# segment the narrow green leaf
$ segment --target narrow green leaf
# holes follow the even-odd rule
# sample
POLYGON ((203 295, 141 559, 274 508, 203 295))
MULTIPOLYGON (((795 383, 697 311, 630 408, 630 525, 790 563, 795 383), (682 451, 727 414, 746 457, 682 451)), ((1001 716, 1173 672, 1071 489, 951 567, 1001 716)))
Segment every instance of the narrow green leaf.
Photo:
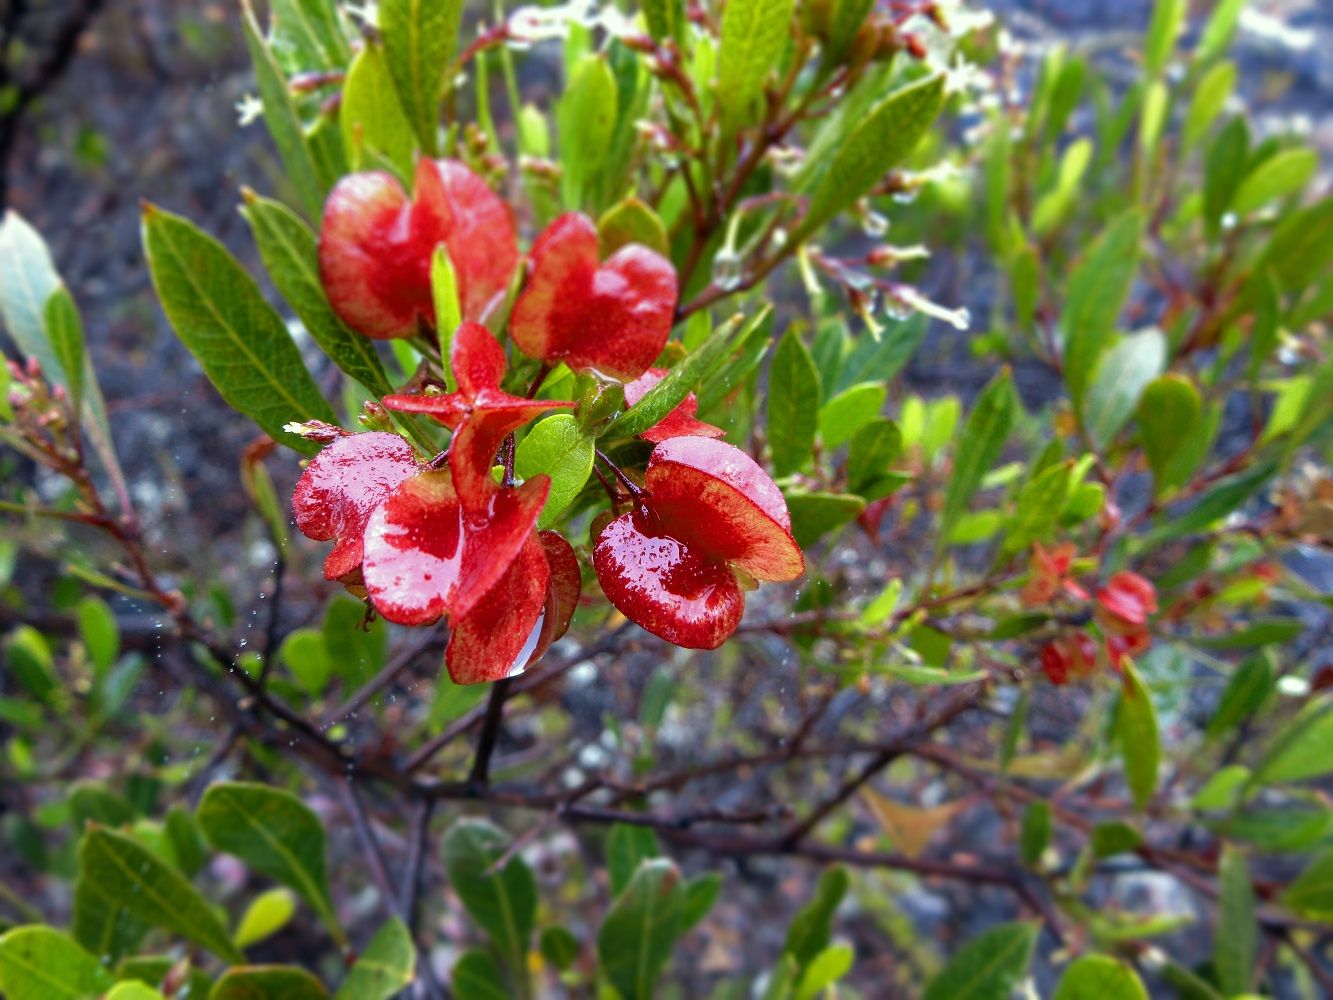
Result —
POLYGON ((584 55, 576 66, 557 108, 557 135, 562 168, 563 199, 567 208, 578 208, 589 204, 594 185, 606 162, 606 153, 611 142, 616 121, 618 97, 615 77, 606 59, 599 55, 584 55))
POLYGON ((242 0, 242 20, 246 42, 263 108, 263 118, 281 158, 287 175, 295 187, 309 218, 318 219, 321 213, 324 193, 314 159, 292 97, 288 82, 260 28, 249 0, 242 0))
POLYGON ((1067 462, 1048 467, 1024 484, 1019 491, 1013 515, 1006 524, 1005 550, 1009 552, 1021 551, 1033 542, 1044 540, 1056 526, 1065 500, 1069 493, 1072 468, 1067 462))
POLYGON ((534 927, 537 903, 537 889, 533 873, 520 856, 511 857, 503 868, 493 874, 488 872, 509 847, 509 837, 492 823, 477 819, 461 819, 450 828, 443 841, 444 864, 451 883, 472 919, 486 930, 517 976, 526 974, 525 958, 534 927))
POLYGON ((598 219, 599 251, 603 260, 625 245, 637 244, 653 250, 664 256, 670 255, 667 231, 661 218, 653 208, 637 198, 630 196, 612 206, 598 219))
POLYGON ((352 62, 344 83, 339 118, 346 148, 355 169, 365 169, 373 163, 375 155, 383 157, 403 179, 412 177, 415 143, 413 129, 398 98, 383 50, 379 45, 367 43, 352 62))
POLYGON ((870 381, 889 382, 898 374, 921 344, 928 326, 923 316, 917 314, 904 321, 890 323, 877 340, 872 337, 860 337, 851 353, 842 365, 836 387, 839 392, 858 383, 870 381))
POLYGON ((810 201, 805 215, 797 225, 790 238, 793 243, 803 241, 872 188, 881 177, 911 153, 939 113, 944 100, 944 77, 937 74, 910 84, 891 93, 862 116, 852 120, 850 127, 823 162, 815 164, 809 177, 810 201))
POLYGON ((1286 214, 1279 223, 1256 265, 1256 271, 1270 269, 1282 291, 1303 291, 1325 273, 1333 259, 1333 197, 1329 197, 1297 211, 1286 214))
POLYGON ((740 316, 733 317, 713 331, 706 341, 675 366, 632 407, 624 411, 604 428, 602 436, 631 437, 649 429, 671 412, 700 382, 718 368, 729 353, 738 331, 756 329, 770 311, 766 309, 742 327, 740 316))
POLYGON ((1124 669, 1124 683, 1117 713, 1116 729, 1124 762, 1126 780, 1137 808, 1142 810, 1156 791, 1161 754, 1160 737, 1156 712, 1151 696, 1138 671, 1132 664, 1126 663, 1124 669))
POLYGON ((437 156, 440 101, 445 82, 445 73, 456 43, 463 6, 462 0, 379 0, 378 15, 388 66, 404 113, 414 129, 425 156, 437 156))
POLYGON ((95 883, 81 873, 74 882, 73 910, 70 931, 78 942, 94 954, 112 962, 134 952, 149 929, 149 925, 135 918, 121 902, 107 897, 95 883))
POLYGON ((1277 784, 1298 782, 1322 776, 1333 771, 1333 700, 1321 698, 1310 703, 1280 731, 1269 750, 1255 768, 1253 782, 1257 784, 1277 784))
POLYGON ((1197 425, 1202 409, 1202 397, 1188 376, 1172 372, 1154 379, 1144 387, 1137 408, 1140 439, 1159 492, 1165 487, 1171 464, 1191 430, 1197 425))
POLYGON ((591 475, 594 462, 595 441, 582 430, 575 416, 568 413, 559 413, 545 418, 532 427, 518 445, 515 456, 515 471, 523 480, 544 472, 551 480, 550 491, 537 526, 544 529, 553 525, 579 494, 591 475))
POLYGON ((582 949, 580 939, 564 926, 552 926, 543 930, 540 936, 539 949, 544 959, 556 968, 562 971, 568 970, 578 958, 582 949))
MULTIPOLYGON (((119 981, 105 996, 105 1000, 164 1000, 163 994, 158 990, 138 980, 119 981)), ((216 994, 210 993, 210 1000, 216 994)))
POLYGON ((1223 216, 1243 176, 1249 147, 1249 133, 1245 118, 1237 114, 1224 126, 1210 145, 1205 161, 1204 192, 1204 219, 1210 234, 1216 236, 1223 216))
POLYGON ((942 971, 929 982, 922 1000, 1001 1000, 1008 997, 1026 971, 1032 955, 1039 929, 1036 923, 1008 923, 999 926, 967 942, 953 957, 942 971))
POLYGON ((1024 863, 1031 867, 1039 863, 1050 842, 1052 834, 1052 819, 1050 805, 1044 801, 1037 800, 1030 803, 1025 810, 1022 818, 1020 838, 1020 850, 1024 863))
POLYGON ((317 343, 342 371, 376 395, 389 395, 393 389, 370 339, 354 331, 340 320, 329 303, 320 276, 316 236, 301 218, 281 203, 258 195, 248 189, 243 189, 244 205, 242 213, 249 224, 269 277, 317 343))
POLYGON ((1248 659, 1238 666, 1232 674, 1219 700, 1217 707, 1205 730, 1209 738, 1215 740, 1223 736, 1256 713, 1273 691, 1275 680, 1273 668, 1267 656, 1261 654, 1248 659))
POLYGON ((1051 1000, 1150 1000, 1147 991, 1136 972, 1128 965, 1108 956, 1098 955, 1086 955, 1077 959, 1066 969, 1051 1000))
POLYGON ((1157 75, 1164 69, 1183 25, 1187 7, 1186 0, 1156 0, 1153 13, 1144 43, 1144 68, 1149 75, 1157 75))
POLYGON ((1263 487, 1276 474, 1276 465, 1270 461, 1220 481, 1186 512, 1155 531, 1148 538, 1149 542, 1185 536, 1203 530, 1234 511, 1263 487))
POLYGON ((350 47, 341 25, 335 0, 273 0, 271 7, 270 47, 282 66, 289 72, 308 72, 318 70, 341 71, 350 59, 350 47))
POLYGON ((802 548, 812 546, 825 536, 851 522, 865 509, 866 502, 863 497, 847 494, 819 491, 789 490, 784 495, 791 516, 793 537, 802 548))
POLYGON ((795 958, 798 970, 805 968, 829 944, 834 916, 849 888, 850 880, 846 870, 840 866, 832 866, 822 873, 813 896, 791 921, 782 952, 795 958))
POLYGON ((1186 149, 1196 146, 1224 108, 1234 89, 1238 73, 1236 65, 1228 60, 1214 64, 1197 83, 1182 129, 1182 143, 1186 149))
POLYGON ((84 377, 87 361, 82 324, 77 307, 68 290, 61 284, 47 300, 44 312, 44 321, 52 349, 60 364, 75 412, 79 412, 82 408, 84 377))
POLYGON ((1142 836, 1138 829, 1125 821, 1117 820, 1109 820, 1096 825, 1093 829, 1089 845, 1095 858, 1102 859, 1133 851, 1142 841, 1142 836))
POLYGON ((83 835, 79 847, 81 874, 105 897, 117 901, 136 919, 179 935, 211 951, 230 962, 238 963, 244 960, 211 906, 183 876, 131 837, 100 827, 92 827, 83 835))
POLYGON ((1318 156, 1312 149, 1299 147, 1280 151, 1264 160, 1241 181, 1231 201, 1231 210, 1242 217, 1274 200, 1299 192, 1305 187, 1318 168, 1318 156))
POLYGON ((1247 0, 1220 0, 1206 23, 1196 50, 1196 59, 1201 62, 1206 62, 1224 53, 1229 46, 1236 30, 1242 12, 1247 0))
POLYGON ((119 629, 115 616, 106 602, 95 596, 89 595, 81 600, 76 609, 76 613, 80 636, 85 649, 97 672, 103 674, 110 670, 120 651, 119 629))
POLYGON ((730 134, 756 120, 760 109, 759 104, 765 82, 777 66, 790 36, 793 0, 728 0, 722 15, 718 60, 718 90, 724 133, 730 134))
POLYGON ((828 946, 814 958, 801 974, 795 993, 796 1000, 815 1000, 847 974, 851 970, 854 960, 854 952, 850 944, 840 943, 828 946))
MULTIPOLYGON (((448 359, 451 355, 453 336, 463 321, 457 275, 446 244, 442 243, 436 247, 431 264, 431 285, 441 356, 448 359)), ((451 369, 445 372, 445 382, 449 391, 457 391, 456 383, 451 369)))
POLYGON ((342 940, 341 932, 329 893, 325 859, 325 835, 323 825, 311 809, 289 792, 264 785, 240 782, 220 782, 209 786, 198 807, 196 817, 204 835, 214 849, 234 855, 256 870, 294 890, 314 908, 335 936, 342 940))
POLYGON ((1245 857, 1232 846, 1224 846, 1219 869, 1220 892, 1217 931, 1214 945, 1213 960, 1221 989, 1229 996, 1249 992, 1256 965, 1259 932, 1254 891, 1245 857))
POLYGON ((684 897, 682 902, 681 933, 684 934, 699 924, 711 911, 719 898, 723 882, 722 876, 715 872, 707 872, 687 881, 684 886, 684 897))
POLYGON ((1139 212, 1128 212, 1109 225, 1097 239, 1074 270, 1069 280, 1060 324, 1063 340, 1064 367, 1066 383, 1076 409, 1081 410, 1085 390, 1091 380, 1096 364, 1115 330, 1118 317, 1131 288, 1137 268, 1143 221, 1139 212))
POLYGON ((783 476, 799 470, 809 459, 812 453, 822 395, 819 375, 809 350, 793 327, 780 340, 774 354, 770 371, 767 407, 767 433, 774 474, 783 476))
POLYGON ((682 37, 685 14, 683 0, 644 0, 643 9, 649 32, 653 39, 660 42, 670 38, 680 41, 682 37))
POLYGON ((890 466, 902 452, 902 437, 897 425, 893 421, 881 418, 870 421, 853 434, 849 447, 846 467, 848 488, 853 493, 864 496, 870 496, 876 483, 882 481, 890 472, 890 466))
POLYGON ((416 953, 410 933, 403 921, 395 918, 382 925, 367 946, 363 949, 348 975, 335 995, 335 1000, 389 1000, 414 981, 416 972, 416 953))
POLYGON ((978 397, 957 439, 953 469, 948 485, 940 518, 940 536, 946 538, 963 513, 985 474, 999 458, 1013 423, 1018 404, 1010 373, 1007 367, 991 381, 978 397))
POLYGON ((50 927, 32 925, 13 928, 0 936, 0 993, 10 1000, 80 1000, 105 993, 114 985, 114 977, 98 960, 67 935, 50 927))
POLYGON ((299 967, 279 965, 244 965, 230 968, 219 977, 208 996, 208 1000, 322 1000, 329 995, 323 984, 309 972, 299 967))
POLYGON ((1333 850, 1325 850, 1314 858, 1285 892, 1282 899, 1284 905, 1294 912, 1309 919, 1324 921, 1333 920, 1333 850))
POLYGON ((1147 385, 1160 375, 1166 364, 1166 339, 1157 329, 1122 338, 1102 354, 1094 369, 1083 403, 1083 422, 1094 447, 1101 449, 1107 448, 1134 412, 1147 385))
POLYGON ((145 248, 155 288, 173 327, 226 401, 258 424, 273 439, 310 455, 320 446, 282 430, 287 422, 314 419, 336 424, 336 417, 305 367, 283 321, 262 296, 254 281, 221 244, 185 219, 150 205, 145 208, 143 227, 145 248))
POLYGON ((598 934, 597 946, 602 971, 624 1000, 651 1000, 657 982, 670 957, 681 929, 684 894, 680 882, 680 874, 674 863, 664 859, 650 859, 642 862, 627 886, 608 911, 598 934))

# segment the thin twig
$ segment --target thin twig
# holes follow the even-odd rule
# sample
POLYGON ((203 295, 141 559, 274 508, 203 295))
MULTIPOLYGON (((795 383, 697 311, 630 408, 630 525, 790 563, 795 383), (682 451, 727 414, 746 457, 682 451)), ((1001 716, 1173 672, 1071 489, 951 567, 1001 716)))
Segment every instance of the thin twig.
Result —
POLYGON ((496 681, 493 685, 480 732, 473 764, 469 774, 469 782, 483 787, 488 783, 490 763, 498 738, 503 718, 503 710, 511 682, 510 677, 496 681))

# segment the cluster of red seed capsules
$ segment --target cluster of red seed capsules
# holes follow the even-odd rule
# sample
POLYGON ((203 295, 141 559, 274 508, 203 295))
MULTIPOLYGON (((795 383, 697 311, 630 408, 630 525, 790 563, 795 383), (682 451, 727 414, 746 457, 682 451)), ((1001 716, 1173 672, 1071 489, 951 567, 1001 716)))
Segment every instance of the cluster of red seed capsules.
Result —
MULTIPOLYGON (((420 161, 411 197, 391 175, 374 171, 345 177, 326 203, 320 239, 320 268, 329 300, 346 324, 372 339, 410 337, 435 323, 430 264, 437 247, 445 246, 455 272, 462 323, 452 334, 449 360, 456 390, 395 395, 382 400, 388 409, 428 415, 454 432, 445 457, 419 456, 405 438, 384 431, 337 435, 309 464, 292 496, 297 526, 312 539, 335 541, 323 573, 365 596, 384 619, 409 626, 448 621, 447 669, 458 684, 498 680, 534 662, 568 628, 582 589, 580 563, 567 538, 536 526, 552 484, 545 474, 519 481, 492 473, 508 436, 549 411, 574 408, 574 402, 515 396, 501 388, 507 367, 505 348, 491 330, 519 266, 526 270, 507 322, 507 338, 526 356, 624 384, 626 403, 632 407, 664 373, 651 367, 666 346, 678 301, 678 280, 672 263, 646 247, 630 243, 601 260, 597 228, 587 216, 571 212, 550 224, 521 259, 512 211, 481 179, 458 161, 420 161)), ((625 616, 671 643, 713 649, 734 632, 744 611, 743 581, 789 581, 805 570, 782 493, 750 456, 719 439, 723 431, 697 420, 693 394, 641 437, 655 445, 640 478, 618 470, 611 509, 594 520, 593 569, 606 596, 625 616)))
MULTIPOLYGON (((1097 667, 1100 650, 1111 668, 1119 672, 1125 659, 1146 652, 1152 641, 1148 626, 1149 617, 1158 611, 1156 590, 1150 581, 1130 570, 1114 573, 1095 594, 1094 617, 1103 637, 1100 648, 1093 636, 1083 629, 1071 629, 1044 645, 1040 653, 1041 668, 1051 682, 1060 685, 1091 675, 1097 667)), ((1057 595, 1064 594, 1081 602, 1094 599, 1071 575, 1074 567, 1075 549, 1072 543, 1064 543, 1048 550, 1039 544, 1034 546, 1027 585, 1022 592, 1022 601, 1029 606, 1048 605, 1057 595)))

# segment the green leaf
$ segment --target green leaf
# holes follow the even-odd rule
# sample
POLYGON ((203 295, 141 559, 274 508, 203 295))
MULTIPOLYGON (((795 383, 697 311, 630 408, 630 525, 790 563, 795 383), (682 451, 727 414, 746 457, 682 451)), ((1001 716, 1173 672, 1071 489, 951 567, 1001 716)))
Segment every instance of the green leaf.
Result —
POLYGON ((865 509, 866 503, 862 497, 848 494, 792 490, 783 494, 791 515, 793 536, 800 547, 809 547, 828 534, 852 521, 865 509))
POLYGON ((1143 226, 1142 215, 1132 210, 1119 217, 1103 231, 1071 274, 1059 326, 1062 334, 1065 378, 1074 405, 1081 413, 1083 397, 1097 363, 1115 330, 1118 317, 1128 296, 1136 273, 1143 226))
POLYGON ((1094 857, 1101 859, 1132 851, 1142 842, 1142 836, 1138 829, 1125 821, 1111 820, 1096 824, 1089 842, 1094 857))
POLYGON ((1095 447, 1105 450, 1134 412, 1147 385, 1160 375, 1166 364, 1166 341, 1160 331, 1151 330, 1124 338, 1102 354, 1096 366, 1083 403, 1084 424, 1095 447))
POLYGON ((793 0, 728 0, 722 15, 718 60, 718 94, 724 134, 731 134, 757 120, 761 111, 760 102, 766 80, 779 64, 791 32, 793 0))
POLYGON ((619 896, 628 884, 643 861, 659 857, 662 853, 656 835, 650 827, 624 823, 615 823, 608 833, 606 849, 606 860, 610 881, 612 898, 619 896))
POLYGON ((650 859, 642 862, 628 884, 607 913, 598 934, 597 946, 602 972, 625 1000, 652 1000, 656 983, 666 964, 681 930, 684 895, 680 882, 680 873, 673 863, 665 859, 650 859))
POLYGON ((95 596, 89 595, 81 600, 75 610, 81 639, 91 662, 98 673, 104 675, 114 664, 119 654, 120 644, 119 628, 113 612, 105 602, 95 596))
POLYGON ((263 118, 281 158, 286 175, 295 187, 309 218, 319 219, 322 209, 324 192, 312 153, 290 91, 289 83, 264 37, 249 0, 242 0, 242 21, 247 44, 263 109, 263 118))
POLYGON ((1333 196, 1284 215, 1256 264, 1256 271, 1271 270, 1280 288, 1285 291, 1297 291, 1305 289, 1323 275, 1333 258, 1333 196))
POLYGON ((770 371, 768 398, 766 410, 768 439, 774 473, 783 476, 798 471, 811 457, 817 426, 822 391, 818 372, 808 349, 794 328, 789 328, 775 350, 770 371))
POLYGON ((74 883, 73 910, 70 930, 76 940, 94 954, 113 962, 134 951, 149 929, 148 925, 132 916, 122 903, 108 897, 81 873, 74 883))
POLYGON ((957 440, 953 470, 949 481, 940 518, 940 537, 947 538, 979 486, 985 474, 999 458, 1012 426, 1018 404, 1009 369, 1005 368, 987 386, 978 397, 957 440))
POLYGON ((339 18, 335 0, 272 0, 270 46, 282 66, 289 72, 320 70, 342 71, 350 57, 350 49, 339 18))
POLYGON ((595 440, 583 432, 575 416, 568 413, 559 413, 543 419, 529 430, 517 447, 515 455, 515 472, 524 480, 543 472, 551 478, 550 492, 538 522, 538 527, 544 529, 552 526, 579 494, 591 475, 595 456, 595 440))
POLYGON ((179 935, 211 951, 230 962, 238 963, 244 960, 211 906, 183 876, 131 837, 100 827, 92 827, 81 838, 78 854, 82 875, 104 897, 118 902, 136 919, 179 935))
POLYGON ((274 439, 308 455, 319 449, 317 443, 283 432, 286 423, 313 419, 336 423, 336 417, 306 369, 282 319, 264 299, 254 281, 222 245, 183 218, 150 205, 144 209, 144 243, 155 288, 172 326, 226 401, 254 421, 274 439))
POLYGON ((1209 739, 1218 739, 1252 716, 1262 706, 1274 689, 1275 679, 1273 668, 1266 655, 1257 655, 1243 662, 1232 674, 1220 698, 1216 709, 1207 726, 1206 732, 1209 739))
MULTIPOLYGON (((454 333, 463 321, 457 275, 445 243, 439 243, 432 257, 430 277, 437 329, 442 357, 450 357, 454 333)), ((457 387, 452 371, 444 372, 446 385, 450 392, 456 391, 457 387)))
POLYGON ((259 196, 248 189, 243 189, 244 205, 242 212, 250 226, 269 277, 315 341, 344 373, 379 397, 394 392, 370 339, 355 332, 338 318, 328 301, 320 275, 316 236, 302 219, 280 202, 259 196))
POLYGON ((312 628, 298 628, 288 633, 278 648, 278 658, 291 672, 300 688, 313 697, 318 697, 327 685, 333 669, 323 632, 312 628))
POLYGON ((854 959, 854 951, 848 943, 832 944, 816 955, 800 976, 795 993, 796 1000, 815 1000, 847 974, 851 970, 854 959))
POLYGON ((364 603, 340 593, 331 600, 326 610, 322 628, 325 644, 337 674, 350 684, 359 685, 366 682, 385 666, 388 653, 388 631, 381 619, 368 620, 364 603))
POLYGON ((234 937, 237 947, 244 949, 277 933, 290 921, 295 912, 296 904, 295 897, 290 890, 283 888, 274 888, 260 894, 250 902, 237 926, 234 937))
POLYGON ((1066 969, 1051 1000, 1149 1000, 1149 995, 1135 971, 1128 965, 1108 956, 1098 955, 1086 955, 1077 959, 1066 969))
POLYGON ((1030 867, 1036 866, 1049 845, 1052 833, 1052 819, 1050 806, 1046 801, 1037 800, 1030 803, 1025 810, 1022 819, 1020 837, 1020 852, 1024 862, 1030 867))
POLYGON ((335 1000, 388 1000, 415 980, 416 954, 409 930, 400 919, 394 918, 383 924, 360 955, 335 995, 335 1000))
POLYGON ((44 311, 44 322, 51 347, 60 364, 75 412, 82 411, 84 373, 88 363, 85 349, 83 328, 77 307, 68 290, 61 284, 47 300, 44 311))
POLYGON ((1232 118, 1222 129, 1209 147, 1205 161, 1204 194, 1204 219, 1210 234, 1216 236, 1222 218, 1244 174, 1249 144, 1248 127, 1244 118, 1238 115, 1232 118))
POLYGON ((105 993, 114 985, 114 977, 101 963, 66 934, 47 926, 33 925, 16 927, 0 936, 0 993, 10 1000, 61 1000, 66 997, 76 1000, 105 993))
POLYGON ((294 890, 313 907, 339 941, 344 940, 329 893, 325 861, 325 835, 323 825, 313 811, 288 791, 259 784, 238 782, 222 782, 209 785, 195 814, 204 835, 214 849, 234 855, 257 871, 294 890))
POLYGON ((521 857, 514 855, 497 873, 488 872, 509 847, 509 836, 486 820, 461 819, 450 828, 443 840, 444 863, 451 883, 472 919, 488 933, 517 976, 526 974, 525 959, 536 916, 537 890, 533 873, 521 857))
POLYGON ((916 314, 904 321, 889 323, 878 339, 871 337, 860 337, 851 353, 844 362, 836 387, 839 392, 852 385, 867 381, 888 382, 894 378, 915 352, 924 338, 928 326, 923 316, 916 314))
POLYGON ((1318 168, 1318 156, 1312 149, 1300 147, 1280 151, 1264 160, 1249 173, 1240 184, 1231 201, 1231 208, 1237 215, 1244 216, 1273 200, 1291 195, 1303 189, 1318 168))
POLYGON ((455 964, 451 979, 454 995, 461 998, 481 1000, 509 1000, 511 994, 505 983, 499 967, 489 953, 474 949, 464 953, 455 964))
POLYGON ((208 1000, 322 1000, 329 995, 323 984, 309 972, 299 967, 278 965, 247 965, 233 967, 225 971, 216 982, 208 996, 208 1000))
POLYGON ((1171 464, 1180 450, 1190 430, 1197 425, 1202 411, 1202 399, 1198 390, 1188 376, 1173 372, 1169 372, 1149 382, 1143 389, 1137 408, 1140 439, 1149 465, 1160 493, 1166 484, 1171 464))
POLYGON ((1261 489, 1276 473, 1276 465, 1272 462, 1265 462, 1250 469, 1221 480, 1186 512, 1150 534, 1144 543, 1151 543, 1191 534, 1204 530, 1220 519, 1230 514, 1261 489))
POLYGON ((870 495, 874 484, 882 480, 890 471, 890 466, 902 452, 902 437, 897 425, 888 419, 879 418, 866 423, 853 434, 849 447, 846 469, 849 490, 860 495, 870 495))
POLYGON ((579 59, 557 108, 557 131, 561 165, 564 204, 573 209, 589 202, 594 183, 606 162, 606 154, 612 140, 616 120, 618 96, 615 77, 606 59, 598 55, 589 54, 579 59))
POLYGON ((850 885, 850 879, 845 869, 840 866, 832 866, 822 873, 813 896, 791 921, 782 951, 795 959, 798 970, 804 968, 829 945, 833 918, 850 885))
POLYGON ((408 120, 399 101, 383 49, 368 41, 352 62, 344 83, 339 118, 345 145, 354 169, 366 169, 372 165, 375 153, 388 161, 401 178, 412 177, 415 144, 412 126, 408 120))
POLYGON ((881 382, 868 382, 853 386, 839 393, 825 403, 819 411, 818 426, 821 439, 825 448, 835 448, 852 438, 855 433, 868 423, 877 419, 887 398, 887 387, 881 382))
POLYGON ((1198 61, 1205 62, 1223 54, 1230 44, 1247 0, 1220 0, 1206 23, 1196 50, 1195 56, 1198 61))
POLYGON ((929 982, 922 1000, 1005 1000, 1025 973, 1031 958, 1039 928, 1035 923, 1008 923, 999 926, 969 941, 957 952, 944 969, 929 982))
POLYGON ((1020 487, 1013 514, 1006 524, 1005 550, 1009 552, 1021 551, 1033 542, 1044 540, 1056 526, 1066 498, 1069 494, 1072 466, 1066 461, 1044 469, 1020 487))
POLYGON ((1282 898, 1283 904, 1292 911, 1306 918, 1323 921, 1333 920, 1333 850, 1325 850, 1314 858, 1285 892, 1282 898))
POLYGON ((608 209, 598 220, 599 248, 601 257, 605 259, 622 247, 633 244, 644 246, 664 256, 669 256, 670 251, 667 233, 661 218, 653 208, 637 198, 630 196, 608 209))
POLYGON ((163 994, 158 990, 138 980, 129 980, 117 983, 105 996, 105 1000, 164 1000, 163 994))
POLYGON ((655 40, 660 42, 672 37, 679 42, 682 36, 685 13, 683 0, 645 0, 642 6, 650 35, 655 40))
POLYGON ((1183 24, 1187 6, 1186 0, 1156 0, 1153 13, 1144 43, 1144 69, 1150 75, 1157 75, 1165 68, 1183 24))
POLYGON ((1219 869, 1219 885, 1220 891, 1217 930, 1214 945, 1213 961, 1220 987, 1228 996, 1246 993, 1250 988, 1256 966, 1259 933, 1254 892, 1245 858, 1234 847, 1224 846, 1219 869))
MULTIPOLYGON (((790 236, 790 242, 799 243, 813 234, 828 221, 869 191, 883 175, 911 153, 939 113, 944 99, 944 77, 937 74, 910 84, 891 93, 862 116, 854 120, 826 158, 813 166, 808 184, 810 199, 806 213, 790 236)), ((730 92, 724 86, 723 93, 728 94, 727 103, 731 102, 730 92)))
POLYGON ((402 109, 415 131, 426 156, 437 156, 440 103, 447 67, 455 46, 463 7, 461 0, 379 0, 378 18, 388 65, 402 109))
POLYGON ((48 642, 38 630, 29 625, 21 625, 12 631, 3 644, 3 658, 11 675, 39 702, 49 705, 55 705, 63 699, 63 692, 48 642))
POLYGON ((1311 702, 1281 730, 1267 753, 1255 768, 1253 780, 1254 784, 1277 784, 1303 781, 1333 772, 1333 699, 1321 698, 1311 702))
POLYGON ((1156 712, 1149 692, 1138 671, 1132 664, 1126 663, 1124 669, 1124 683, 1117 713, 1116 728, 1124 761, 1126 780, 1137 808, 1142 811, 1156 790, 1161 753, 1160 737, 1156 712))
MULTIPOLYGON (((742 328, 740 317, 733 317, 714 331, 705 342, 675 366, 632 407, 624 411, 604 428, 602 436, 633 437, 651 428, 668 414, 706 377, 720 365, 729 352, 734 338, 742 328)), ((743 327, 747 331, 758 327, 770 311, 766 308, 743 327)))
POLYGON ((1238 72, 1235 63, 1225 61, 1213 65, 1199 81, 1195 89, 1182 130, 1182 144, 1188 149, 1198 144, 1217 117, 1223 110, 1235 87, 1238 72))
POLYGON ((684 886, 681 920, 681 933, 684 934, 705 919, 715 905, 720 894, 723 882, 722 876, 715 872, 707 872, 687 881, 684 886))

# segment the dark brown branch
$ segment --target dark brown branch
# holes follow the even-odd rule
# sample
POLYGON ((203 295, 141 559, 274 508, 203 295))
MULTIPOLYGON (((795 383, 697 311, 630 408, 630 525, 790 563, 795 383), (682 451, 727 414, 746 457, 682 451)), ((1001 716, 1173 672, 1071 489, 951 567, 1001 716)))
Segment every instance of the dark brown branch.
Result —
POLYGON ((498 739, 503 717, 504 704, 509 692, 511 682, 510 678, 503 678, 493 684, 478 740, 473 764, 469 774, 469 782, 483 787, 488 783, 490 762, 498 739))

